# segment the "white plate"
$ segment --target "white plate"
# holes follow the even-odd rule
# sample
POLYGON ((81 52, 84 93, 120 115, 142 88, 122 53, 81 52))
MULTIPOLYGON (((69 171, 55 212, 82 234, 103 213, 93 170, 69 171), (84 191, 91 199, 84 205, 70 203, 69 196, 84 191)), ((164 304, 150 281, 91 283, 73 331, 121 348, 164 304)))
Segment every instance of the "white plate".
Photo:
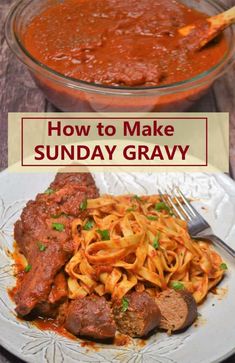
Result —
MULTIPOLYGON (((197 327, 193 326, 183 333, 168 337, 165 333, 157 333, 148 340, 146 345, 142 347, 138 344, 138 340, 134 341, 133 345, 121 347, 101 345, 99 351, 89 350, 81 345, 79 340, 73 341, 49 331, 41 331, 29 323, 17 320, 14 311, 14 303, 8 298, 7 288, 14 285, 11 266, 12 262, 6 254, 6 249, 12 250, 13 238, 13 225, 19 216, 24 205, 30 198, 34 198, 37 193, 46 189, 50 181, 54 178, 54 174, 14 174, 6 172, 0 173, 0 317, 0 343, 7 349, 22 359, 28 362, 41 363, 106 362, 121 363, 205 363, 220 362, 235 351, 235 263, 230 262, 224 257, 229 266, 228 274, 220 285, 226 292, 222 298, 209 294, 208 298, 199 309, 201 316, 197 327)), ((172 173, 156 174, 147 173, 143 174, 119 174, 108 173, 104 174, 96 174, 95 178, 101 193, 127 193, 146 194, 156 193, 156 186, 177 183, 187 195, 201 200, 195 204, 199 210, 211 224, 215 232, 229 244, 235 248, 235 183, 225 175, 219 174, 215 175, 201 174, 172 173)))

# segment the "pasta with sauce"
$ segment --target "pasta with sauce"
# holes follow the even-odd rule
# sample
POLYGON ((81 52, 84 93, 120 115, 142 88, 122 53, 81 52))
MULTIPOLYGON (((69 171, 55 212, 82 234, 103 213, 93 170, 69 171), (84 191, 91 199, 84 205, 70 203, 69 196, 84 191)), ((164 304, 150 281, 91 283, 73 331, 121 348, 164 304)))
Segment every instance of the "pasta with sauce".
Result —
POLYGON ((224 271, 221 267, 222 259, 211 247, 209 243, 202 241, 194 241, 189 235, 186 222, 174 217, 169 209, 160 199, 158 195, 145 196, 141 197, 129 195, 115 196, 105 195, 99 198, 86 200, 86 207, 89 216, 84 220, 76 218, 72 223, 72 233, 73 239, 76 244, 76 252, 66 265, 65 269, 68 275, 69 298, 74 299, 95 293, 101 296, 108 294, 112 300, 122 299, 131 289, 141 293, 145 291, 154 296, 159 292, 170 287, 177 289, 184 288, 191 292, 197 303, 201 302, 212 288, 222 279, 224 271))

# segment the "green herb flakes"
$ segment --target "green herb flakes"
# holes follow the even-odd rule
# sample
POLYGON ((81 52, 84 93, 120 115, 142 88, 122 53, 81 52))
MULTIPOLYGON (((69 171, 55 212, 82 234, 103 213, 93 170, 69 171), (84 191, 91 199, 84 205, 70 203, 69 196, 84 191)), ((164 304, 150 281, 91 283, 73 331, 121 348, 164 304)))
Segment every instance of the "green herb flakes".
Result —
POLYGON ((95 231, 98 232, 100 234, 101 238, 103 241, 111 239, 110 238, 109 231, 107 230, 102 230, 99 229, 95 231))
POLYGON ((148 219, 152 221, 156 221, 158 219, 157 216, 155 216, 149 215, 151 216, 146 216, 147 218, 148 219))
POLYGON ((43 244, 39 242, 37 242, 38 247, 40 251, 41 252, 45 251, 47 247, 43 244))
POLYGON ((25 268, 24 270, 26 273, 30 271, 32 269, 32 265, 28 264, 25 268))
POLYGON ((156 249, 160 248, 159 247, 159 241, 160 233, 158 233, 158 234, 155 238, 154 236, 153 243, 153 247, 156 249))
POLYGON ((60 232, 64 231, 65 227, 64 228, 64 224, 60 223, 52 223, 52 228, 55 230, 60 232))
POLYGON ((168 214, 172 216, 173 214, 172 210, 171 209, 168 205, 163 202, 158 202, 160 203, 156 203, 154 208, 155 208, 156 211, 160 212, 164 210, 168 212, 168 214))
POLYGON ((79 209, 83 211, 87 209, 87 199, 84 199, 80 204, 79 209))
POLYGON ((121 308, 122 312, 126 312, 128 309, 129 304, 129 300, 125 297, 123 297, 122 300, 122 310, 121 308))
POLYGON ((55 219, 61 217, 61 216, 68 217, 69 215, 63 212, 58 214, 52 215, 51 214, 51 218, 55 219))
POLYGON ((160 203, 156 203, 155 206, 155 210, 159 212, 163 210, 166 210, 168 213, 170 210, 169 206, 168 206, 163 202, 158 202, 160 203))
POLYGON ((171 287, 175 290, 178 291, 184 289, 184 284, 178 281, 175 281, 171 283, 171 287))
POLYGON ((127 209, 126 212, 132 212, 136 210, 137 209, 136 206, 134 206, 132 207, 127 209))
POLYGON ((92 229, 94 225, 94 223, 93 219, 88 219, 84 226, 83 225, 83 230, 87 230, 87 231, 92 229))
POLYGON ((141 203, 143 202, 141 198, 137 195, 134 195, 132 198, 141 203))
POLYGON ((50 195, 54 193, 54 190, 51 188, 47 188, 49 189, 45 189, 47 190, 43 193, 49 195, 50 195))
POLYGON ((222 270, 227 270, 228 268, 226 264, 227 263, 221 263, 220 268, 222 270))

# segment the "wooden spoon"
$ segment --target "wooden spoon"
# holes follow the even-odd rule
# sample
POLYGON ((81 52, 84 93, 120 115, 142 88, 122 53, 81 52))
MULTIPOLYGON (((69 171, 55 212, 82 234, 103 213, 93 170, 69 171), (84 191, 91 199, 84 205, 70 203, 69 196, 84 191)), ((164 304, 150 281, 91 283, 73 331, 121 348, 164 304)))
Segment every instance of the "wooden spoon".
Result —
POLYGON ((195 50, 199 50, 207 44, 222 32, 226 28, 235 22, 235 6, 230 9, 224 12, 214 16, 200 20, 194 23, 183 27, 178 30, 179 34, 184 37, 187 42, 189 48, 195 50))

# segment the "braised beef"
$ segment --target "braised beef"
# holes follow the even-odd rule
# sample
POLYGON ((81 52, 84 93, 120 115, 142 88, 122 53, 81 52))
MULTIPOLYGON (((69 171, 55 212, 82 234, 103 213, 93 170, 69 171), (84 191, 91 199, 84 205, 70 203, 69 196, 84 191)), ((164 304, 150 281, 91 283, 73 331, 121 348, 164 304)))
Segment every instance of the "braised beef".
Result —
POLYGON ((29 314, 38 304, 42 307, 49 306, 44 303, 55 303, 55 277, 61 269, 73 254, 75 247, 71 234, 71 223, 74 217, 86 216, 86 209, 84 212, 80 207, 81 203, 87 198, 96 198, 99 194, 91 175, 87 173, 64 173, 58 174, 46 192, 38 195, 35 201, 29 201, 23 211, 20 220, 16 222, 14 232, 15 239, 21 251, 26 257, 30 266, 29 270, 25 275, 19 289, 15 295, 16 309, 17 313, 22 316, 29 314))

